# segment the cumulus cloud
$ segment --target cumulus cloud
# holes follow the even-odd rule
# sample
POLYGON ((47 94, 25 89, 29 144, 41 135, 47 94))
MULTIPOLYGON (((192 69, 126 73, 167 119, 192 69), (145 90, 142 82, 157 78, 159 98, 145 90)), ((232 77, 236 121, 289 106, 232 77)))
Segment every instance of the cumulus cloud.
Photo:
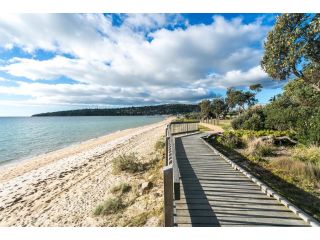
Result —
POLYGON ((213 89, 218 88, 224 89, 231 86, 240 87, 253 83, 262 83, 271 88, 272 83, 258 65, 262 54, 261 44, 266 35, 269 27, 262 24, 259 20, 246 24, 239 18, 228 20, 221 16, 214 16, 211 24, 189 25, 187 20, 180 15, 168 14, 132 14, 122 16, 122 23, 114 27, 111 15, 106 16, 99 14, 24 14, 20 15, 0 15, 0 48, 9 49, 16 47, 33 55, 38 49, 52 52, 56 55, 49 59, 41 60, 36 57, 32 58, 15 57, 6 62, 1 62, 0 71, 13 76, 31 79, 32 83, 21 83, 16 87, 0 87, 0 92, 6 92, 14 95, 25 94, 29 95, 34 102, 50 104, 62 103, 71 104, 77 103, 86 104, 131 105, 148 103, 152 104, 170 102, 194 102, 206 98, 214 97, 213 89), (49 83, 64 76, 77 82, 68 84, 62 82, 58 84, 49 83))

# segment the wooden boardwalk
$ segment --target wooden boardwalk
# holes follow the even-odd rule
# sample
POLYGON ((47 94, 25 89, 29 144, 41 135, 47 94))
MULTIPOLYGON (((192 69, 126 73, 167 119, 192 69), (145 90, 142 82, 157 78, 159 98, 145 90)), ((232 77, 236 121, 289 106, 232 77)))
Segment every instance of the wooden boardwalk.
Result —
POLYGON ((218 155, 209 147, 205 144, 201 138, 202 134, 195 134, 176 138, 175 142, 177 162, 179 167, 181 178, 180 188, 181 194, 181 199, 174 202, 175 206, 175 212, 174 217, 176 226, 310 226, 275 199, 264 194, 256 184, 252 182, 241 173, 233 169, 222 157, 218 155))

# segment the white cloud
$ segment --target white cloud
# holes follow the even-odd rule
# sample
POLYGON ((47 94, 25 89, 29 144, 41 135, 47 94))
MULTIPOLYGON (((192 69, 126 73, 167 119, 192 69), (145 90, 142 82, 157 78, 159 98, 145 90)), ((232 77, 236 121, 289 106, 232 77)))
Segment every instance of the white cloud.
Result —
POLYGON ((212 24, 189 25, 180 15, 150 14, 126 15, 121 26, 113 26, 111 16, 105 16, 97 14, 48 14, 42 15, 25 14, 19 15, 0 16, 0 47, 7 48, 18 47, 27 52, 34 53, 38 49, 55 52, 56 56, 47 60, 42 60, 23 58, 14 58, 7 62, 0 65, 0 71, 19 77, 26 77, 35 83, 21 83, 18 87, 0 88, 0 92, 7 91, 17 95, 26 93, 32 97, 33 101, 47 103, 69 103, 133 104, 170 102, 179 101, 184 102, 193 101, 212 96, 212 88, 225 88, 231 86, 243 86, 247 84, 261 82, 265 83, 269 81, 265 73, 258 67, 262 52, 260 45, 269 28, 256 21, 245 25, 239 17, 229 21, 221 16, 214 16, 212 24), (75 80, 78 84, 49 84, 49 82, 62 76, 75 80), (176 25, 181 24, 184 28, 176 28, 169 30, 163 27, 176 25), (62 54, 72 54, 74 58, 66 57, 62 54), (47 80, 48 84, 36 82, 40 80, 47 80))

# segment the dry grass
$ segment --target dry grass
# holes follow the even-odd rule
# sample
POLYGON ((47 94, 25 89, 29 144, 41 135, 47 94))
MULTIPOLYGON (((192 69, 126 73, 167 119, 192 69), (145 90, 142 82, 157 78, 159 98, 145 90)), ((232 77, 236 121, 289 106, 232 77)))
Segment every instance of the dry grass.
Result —
POLYGON ((110 192, 114 194, 117 194, 121 196, 122 195, 129 192, 130 190, 131 192, 132 186, 129 184, 125 183, 121 183, 117 185, 112 188, 111 188, 110 192))
POLYGON ((263 141, 260 139, 256 139, 247 141, 247 143, 246 154, 255 158, 260 159, 264 157, 271 156, 273 156, 275 153, 275 148, 271 142, 263 141))
POLYGON ((201 124, 199 124, 199 131, 202 132, 210 131, 211 129, 201 124))
POLYGON ((131 173, 134 173, 139 172, 145 170, 145 168, 144 164, 140 162, 136 155, 133 153, 129 154, 124 154, 117 157, 112 160, 112 162, 113 172, 117 174, 123 171, 131 173))
POLYGON ((97 206, 94 210, 94 212, 93 212, 95 216, 103 215, 107 215, 116 213, 120 210, 124 209, 125 207, 125 206, 122 202, 121 198, 120 197, 116 197, 114 198, 110 198, 105 201, 97 206))
POLYGON ((314 146, 310 146, 308 147, 304 146, 300 146, 295 148, 292 150, 292 155, 293 159, 305 162, 309 162, 316 165, 320 167, 320 147, 314 146))
POLYGON ((155 145, 155 149, 156 151, 160 151, 164 149, 165 147, 165 143, 164 139, 161 139, 157 141, 155 145))
POLYGON ((107 200, 99 205, 93 210, 93 214, 100 217, 99 221, 102 221, 102 226, 142 226, 146 225, 155 226, 160 226, 163 221, 163 200, 162 202, 163 174, 162 169, 165 155, 165 149, 164 138, 161 138, 155 143, 153 152, 146 158, 140 159, 134 154, 121 155, 113 160, 113 172, 115 173, 121 178, 125 176, 125 182, 121 182, 110 189, 109 195, 107 200), (147 193, 142 193, 139 185, 144 182, 150 182, 153 184, 153 188, 147 193))
POLYGON ((297 179, 320 182, 320 168, 312 163, 308 162, 303 162, 298 160, 284 159, 278 159, 273 161, 270 164, 273 168, 281 170, 284 174, 289 174, 296 178, 297 179))
POLYGON ((230 130, 232 129, 231 125, 231 121, 233 120, 227 119, 222 119, 224 120, 219 120, 219 124, 216 125, 221 127, 226 131, 230 130))

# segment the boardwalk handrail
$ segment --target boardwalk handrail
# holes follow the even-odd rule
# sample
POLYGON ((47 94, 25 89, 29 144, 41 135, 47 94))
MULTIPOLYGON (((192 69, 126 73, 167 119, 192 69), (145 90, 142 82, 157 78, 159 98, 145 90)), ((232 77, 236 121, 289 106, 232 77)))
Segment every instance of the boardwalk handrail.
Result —
POLYGON ((177 162, 176 155, 175 141, 174 134, 187 133, 197 131, 199 130, 199 124, 198 120, 193 122, 173 122, 167 125, 166 130, 166 159, 165 166, 163 170, 164 178, 164 226, 173 226, 174 222, 173 213, 174 208, 173 207, 173 200, 180 200, 180 174, 177 162))

